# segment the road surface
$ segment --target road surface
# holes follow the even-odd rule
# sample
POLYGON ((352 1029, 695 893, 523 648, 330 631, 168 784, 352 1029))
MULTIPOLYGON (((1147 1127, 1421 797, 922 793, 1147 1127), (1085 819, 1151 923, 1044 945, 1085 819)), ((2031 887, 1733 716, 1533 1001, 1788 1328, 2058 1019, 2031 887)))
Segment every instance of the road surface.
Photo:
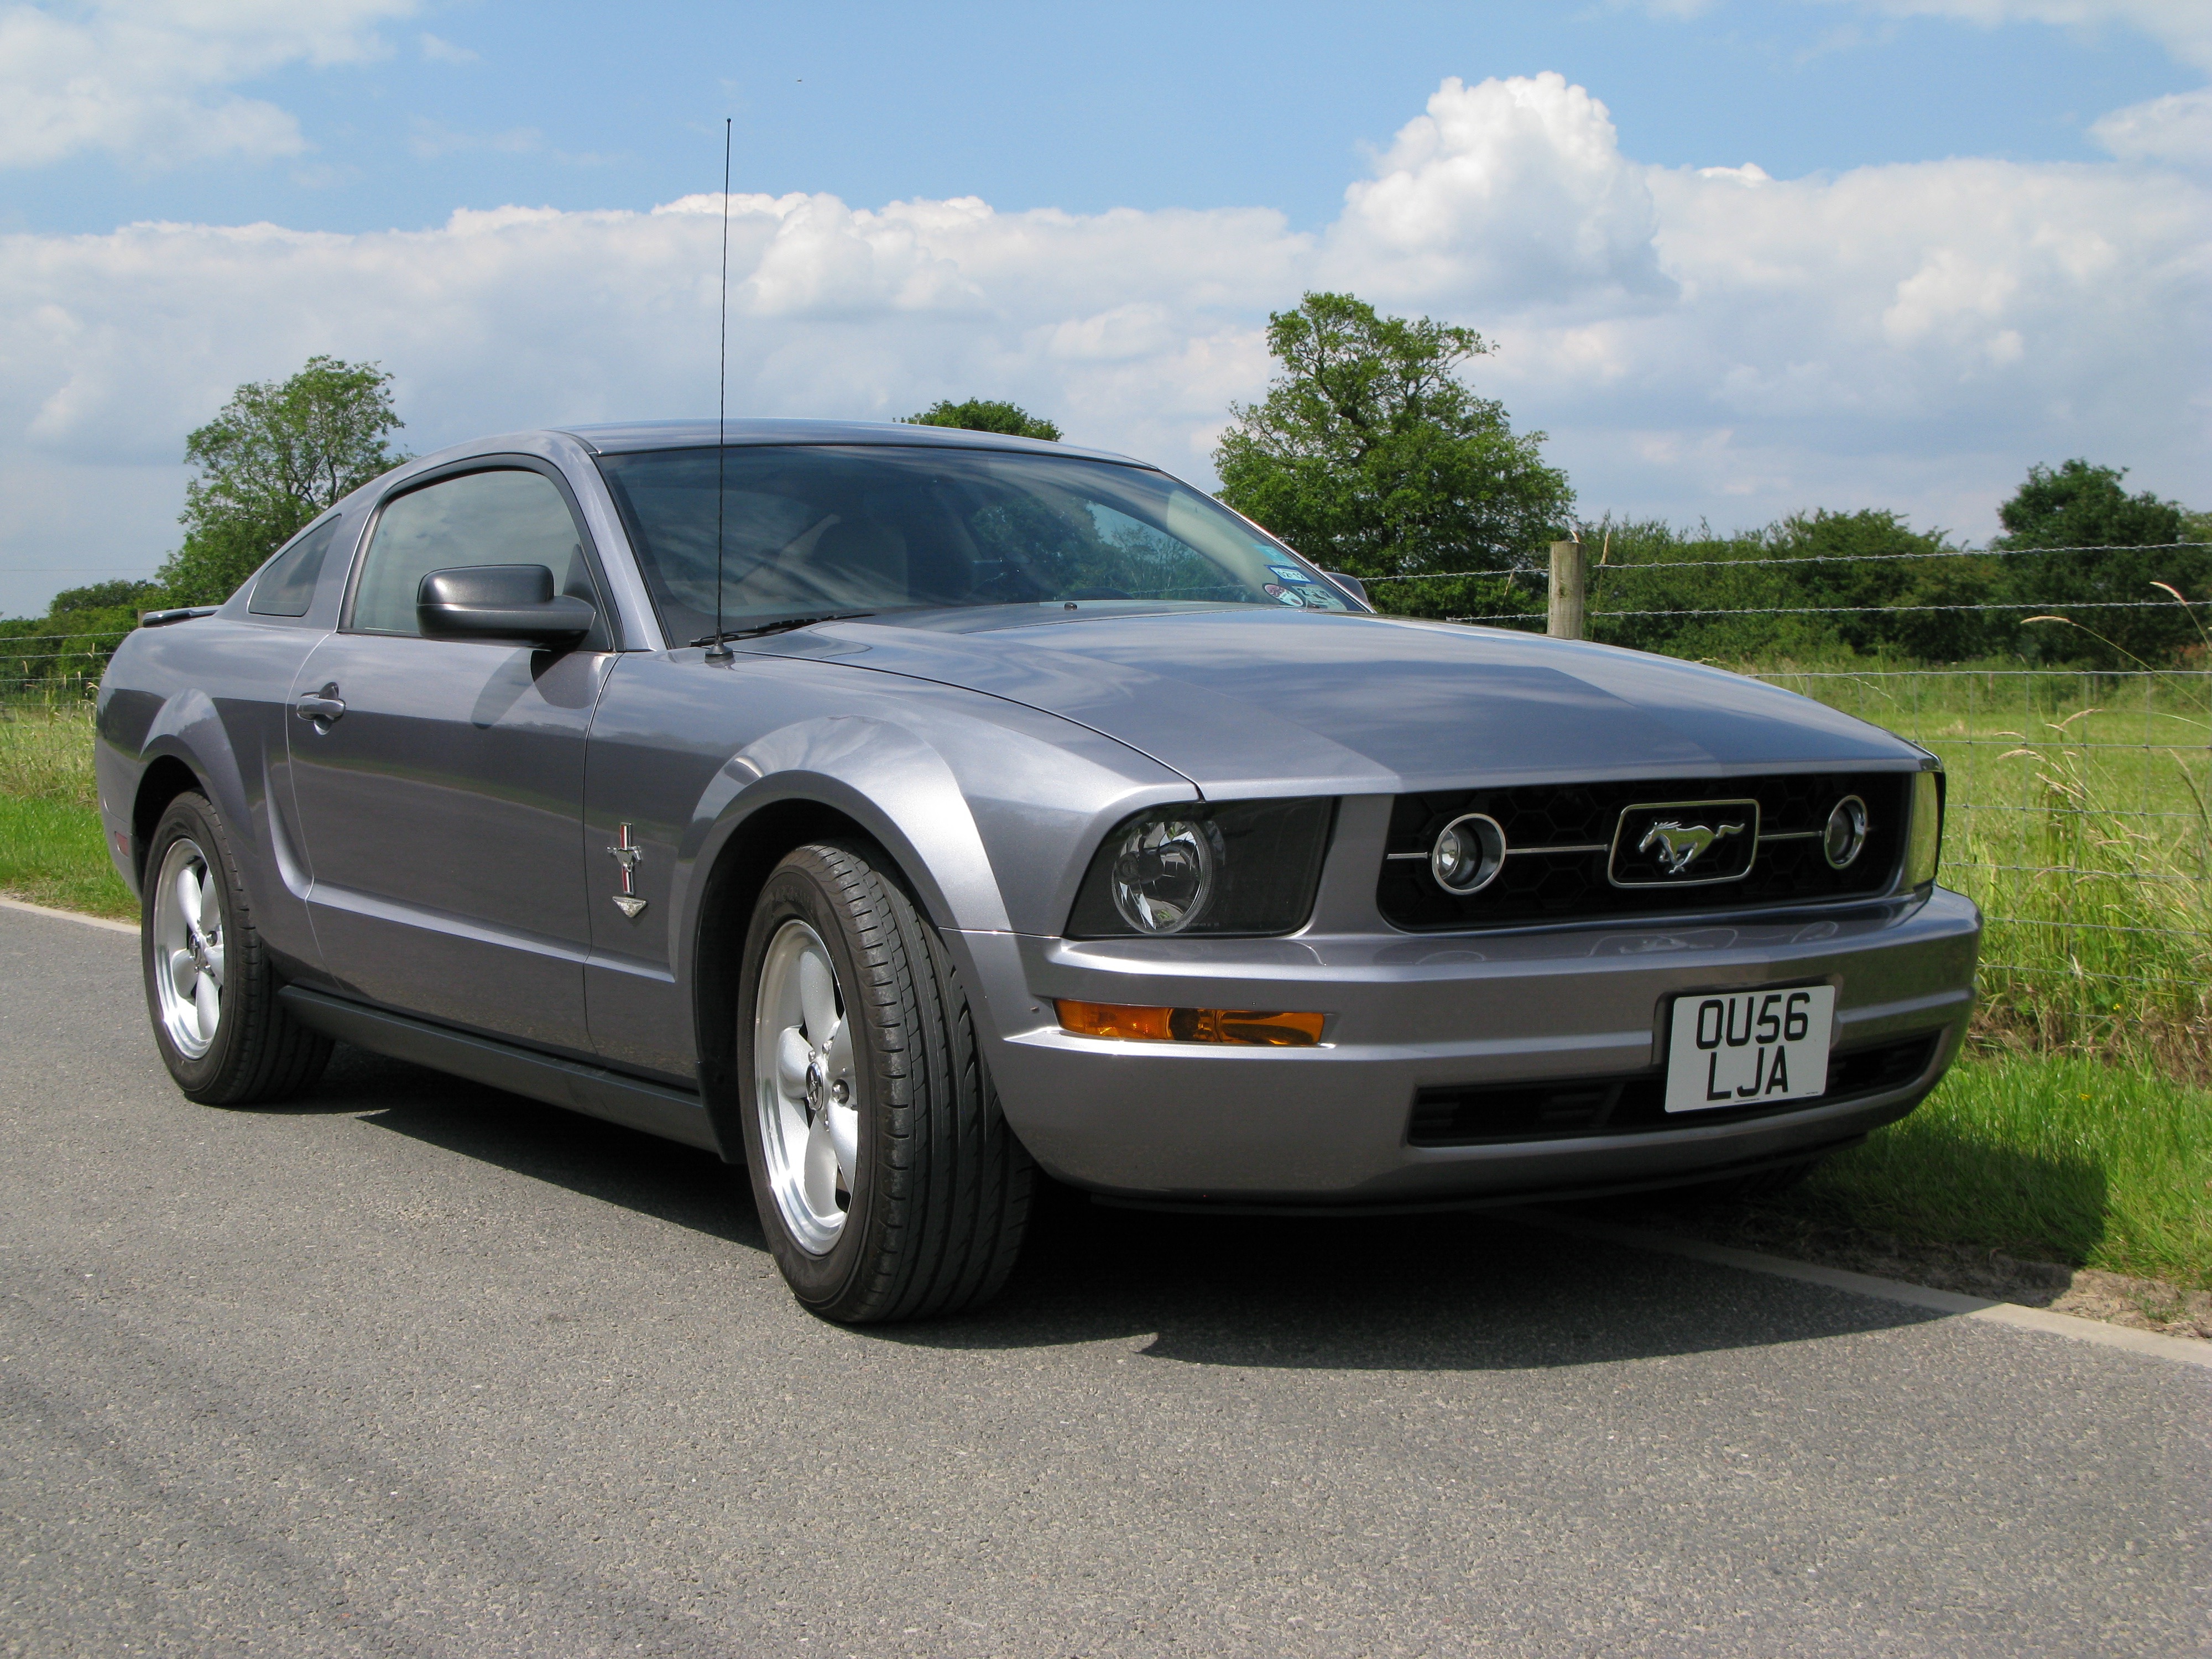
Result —
POLYGON ((2097 1655, 2201 1653, 2212 1638, 2212 1371, 1765 1276, 1465 1216, 1389 1221, 1203 1220, 1071 1207, 1054 1215, 1004 1300, 979 1318, 919 1328, 851 1332, 807 1316, 774 1274, 742 1183, 707 1157, 408 1067, 346 1054, 313 1097, 282 1110, 197 1108, 170 1087, 146 1033, 134 939, 19 911, 2 911, 0 941, 0 1654, 415 1655, 2097 1655))

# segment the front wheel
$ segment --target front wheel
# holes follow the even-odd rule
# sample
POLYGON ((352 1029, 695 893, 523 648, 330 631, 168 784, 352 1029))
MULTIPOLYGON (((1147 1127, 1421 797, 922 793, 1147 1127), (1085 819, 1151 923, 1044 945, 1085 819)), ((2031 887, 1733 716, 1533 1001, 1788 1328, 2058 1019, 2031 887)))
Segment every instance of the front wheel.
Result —
POLYGON ((182 1092, 201 1103, 231 1106, 286 1098, 313 1084, 332 1050, 331 1041, 297 1024, 277 1000, 277 982, 252 920, 226 827, 205 796, 189 792, 177 796, 161 814, 149 847, 142 901, 142 957, 149 1014, 161 1057, 182 1092))
POLYGON ((1005 1122, 976 1037, 964 987, 937 935, 865 846, 834 842, 802 847, 784 858, 767 880, 748 931, 738 990, 738 1066, 750 1099, 744 1118, 749 1174, 769 1245, 793 1293, 815 1313, 847 1323, 884 1322, 949 1314, 981 1304, 1004 1285, 1018 1255, 1030 1207, 1034 1168, 1005 1122))

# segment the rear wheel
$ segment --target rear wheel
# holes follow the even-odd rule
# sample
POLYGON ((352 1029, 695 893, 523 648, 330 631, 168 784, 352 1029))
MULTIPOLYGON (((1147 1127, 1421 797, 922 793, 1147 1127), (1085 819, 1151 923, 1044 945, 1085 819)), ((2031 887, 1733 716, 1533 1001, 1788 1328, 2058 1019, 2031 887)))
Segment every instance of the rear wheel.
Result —
POLYGON ((847 1323, 943 1316, 979 1305, 1000 1289, 1013 1266, 1029 1215, 1034 1169, 1006 1124, 979 1047, 964 987, 934 932, 864 846, 834 842, 797 848, 769 877, 748 931, 738 994, 738 1060, 751 1099, 744 1120, 750 1177, 769 1245, 793 1293, 815 1313, 847 1323))
POLYGON ((173 799, 158 822, 149 848, 142 901, 142 956, 148 1004, 158 1049, 173 1078, 187 1097, 208 1105, 244 1105, 288 1097, 311 1085, 327 1063, 332 1044, 291 1019, 276 999, 277 985, 251 915, 227 830, 206 797, 189 791, 173 799))

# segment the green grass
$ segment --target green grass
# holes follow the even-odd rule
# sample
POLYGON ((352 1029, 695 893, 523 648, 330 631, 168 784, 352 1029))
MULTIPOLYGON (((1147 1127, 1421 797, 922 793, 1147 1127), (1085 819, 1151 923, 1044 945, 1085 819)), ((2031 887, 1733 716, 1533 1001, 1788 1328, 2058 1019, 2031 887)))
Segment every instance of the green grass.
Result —
POLYGON ((138 903, 116 873, 105 848, 92 767, 91 712, 85 703, 0 708, 0 892, 29 902, 133 921, 138 916, 138 903))
POLYGON ((2120 1056, 2175 1076, 2212 1085, 2212 678, 2203 673, 2027 675, 1996 669, 1937 671, 1878 665, 1765 669, 1761 677, 1900 732, 1935 751, 1945 763, 1948 789, 1942 882, 1979 902, 1987 915, 1978 1040, 2012 1050, 2120 1056))
POLYGON ((135 921, 140 907, 114 869, 104 846, 102 830, 94 809, 65 803, 0 795, 0 893, 36 903, 135 921))
POLYGON ((1915 1241, 1980 1247, 2200 1289, 2212 1289, 2212 1093, 2139 1069, 2113 1067, 2081 1056, 2045 1056, 1964 1059, 1917 1112, 1823 1165, 1807 1183, 1772 1206, 1821 1224, 1878 1231, 1915 1241))

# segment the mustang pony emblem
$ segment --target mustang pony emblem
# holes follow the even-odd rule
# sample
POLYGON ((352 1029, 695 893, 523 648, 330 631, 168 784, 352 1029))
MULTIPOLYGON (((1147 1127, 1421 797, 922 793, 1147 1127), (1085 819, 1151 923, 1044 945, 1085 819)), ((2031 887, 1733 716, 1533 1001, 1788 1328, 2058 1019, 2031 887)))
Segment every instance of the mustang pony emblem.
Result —
POLYGON ((1713 827, 1701 824, 1685 825, 1678 822, 1668 821, 1653 823, 1637 847, 1639 854, 1650 852, 1656 843, 1659 865, 1669 877, 1683 874, 1715 842, 1741 832, 1745 826, 1736 823, 1713 827))
POLYGON ((630 823, 623 823, 619 826, 618 843, 606 849, 618 865, 621 891, 612 896, 612 901, 626 917, 635 920, 647 906, 647 901, 634 895, 634 875, 636 866, 642 860, 642 853, 632 842, 630 823))

